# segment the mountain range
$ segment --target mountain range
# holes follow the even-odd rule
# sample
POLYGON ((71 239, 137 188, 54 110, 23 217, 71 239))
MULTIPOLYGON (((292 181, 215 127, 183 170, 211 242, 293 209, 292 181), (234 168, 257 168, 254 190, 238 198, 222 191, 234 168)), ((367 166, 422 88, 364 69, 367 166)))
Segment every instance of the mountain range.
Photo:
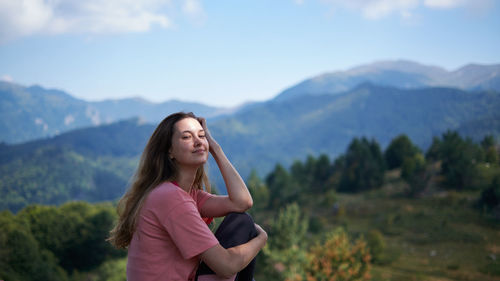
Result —
MULTIPOLYGON (((0 142, 13 143, 18 143, 40 138, 53 136, 73 129, 110 123, 134 117, 138 117, 149 123, 157 123, 171 112, 182 111, 191 111, 208 118, 223 118, 239 111, 248 109, 261 103, 252 103, 234 108, 213 107, 197 103, 172 100, 161 103, 153 103, 141 98, 131 98, 115 100, 106 100, 98 102, 90 102, 75 98, 63 91, 54 89, 46 89, 39 86, 26 87, 8 82, 0 82, 0 142)), ((453 71, 448 71, 440 67, 424 65, 409 61, 401 60, 397 61, 384 61, 360 66, 344 71, 338 71, 319 75, 301 82, 279 93, 272 101, 281 101, 294 98, 301 95, 334 95, 344 93, 363 83, 370 83, 382 86, 389 86, 404 89, 411 89, 429 87, 444 87, 455 88, 469 91, 488 90, 500 91, 500 64, 490 65, 469 64, 453 71)))
POLYGON ((48 89, 37 86, 26 87, 12 83, 0 81, 0 141, 8 143, 18 143, 40 138, 54 136, 74 129, 110 123, 139 116, 145 122, 156 123, 172 112, 181 111, 192 111, 208 118, 230 112, 232 109, 214 107, 196 103, 173 100, 161 103, 153 103, 140 98, 132 98, 116 100, 106 100, 98 102, 89 102, 75 98, 62 90, 48 89))
MULTIPOLYGON (((344 91, 339 90, 347 85, 334 84, 323 93, 313 86, 299 91, 305 84, 313 85, 318 77, 306 80, 286 90, 272 100, 247 105, 234 112, 220 115, 221 109, 208 107, 204 115, 212 114, 219 117, 209 119, 209 129, 245 179, 253 168, 263 177, 278 163, 288 166, 296 159, 304 159, 308 154, 315 155, 325 153, 333 158, 343 153, 351 140, 355 137, 365 136, 376 140, 384 147, 399 134, 407 134, 413 142, 423 149, 427 148, 434 136, 438 136, 447 130, 456 130, 477 140, 488 134, 500 137, 500 91, 495 87, 498 83, 498 66, 478 66, 477 70, 461 78, 463 84, 468 81, 467 87, 422 86, 416 83, 403 83, 403 75, 407 81, 425 80, 422 73, 443 73, 442 69, 405 62, 387 62, 348 70, 349 74, 359 72, 358 83, 344 91), (380 68, 380 81, 359 78, 380 68), (399 82, 407 86, 390 85, 399 82)), ((27 142, 15 144, 0 144, 0 199, 0 209, 7 208, 16 210, 29 203, 58 204, 71 199, 82 199, 90 201, 108 200, 119 197, 125 189, 144 146, 155 125, 141 117, 118 122, 82 128, 27 142)), ((222 178, 215 173, 215 163, 211 162, 208 168, 217 187, 222 186, 222 178)), ((125 118, 128 114, 117 105, 114 110, 125 118)), ((461 75, 468 73, 472 66, 462 68, 461 75)), ((66 93, 51 93, 51 97, 59 95, 67 98, 66 93)), ((71 108, 72 104, 68 102, 65 108, 71 108)), ((332 81, 339 78, 336 72, 332 81)), ((460 71, 453 71, 456 78, 460 71)), ((18 112, 28 109, 19 107, 18 112)), ((14 88, 20 86, 3 84, 14 88)), ((26 93, 26 88, 17 91, 26 93)), ((10 120, 3 117, 2 122, 10 120)))
POLYGON ((483 91, 473 92, 450 88, 435 87, 431 88, 403 89, 364 83, 346 92, 335 95, 300 95, 294 98, 274 100, 254 107, 218 121, 212 126, 214 134, 220 138, 220 143, 229 150, 228 154, 232 156, 237 166, 242 170, 256 168, 263 176, 275 163, 279 162, 287 166, 295 159, 302 159, 308 154, 316 155, 322 152, 334 158, 344 152, 350 141, 355 137, 364 136, 375 139, 385 148, 393 138, 401 134, 407 134, 413 142, 424 150, 429 146, 434 136, 439 136, 447 130, 456 130, 477 140, 488 134, 500 136, 500 92, 492 91, 483 91))

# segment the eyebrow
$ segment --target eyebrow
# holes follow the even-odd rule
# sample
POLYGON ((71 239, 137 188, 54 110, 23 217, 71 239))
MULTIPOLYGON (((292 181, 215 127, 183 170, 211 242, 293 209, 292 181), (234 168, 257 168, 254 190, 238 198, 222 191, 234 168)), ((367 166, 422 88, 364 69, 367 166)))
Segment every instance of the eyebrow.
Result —
MULTIPOLYGON (((193 131, 187 130, 183 131, 180 133, 190 133, 193 131)), ((201 129, 197 132, 204 132, 204 129, 201 129)))

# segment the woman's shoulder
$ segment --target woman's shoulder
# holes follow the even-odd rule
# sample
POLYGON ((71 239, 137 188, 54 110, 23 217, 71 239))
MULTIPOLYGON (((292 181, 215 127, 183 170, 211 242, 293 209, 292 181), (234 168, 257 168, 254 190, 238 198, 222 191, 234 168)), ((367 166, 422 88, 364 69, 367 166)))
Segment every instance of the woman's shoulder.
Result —
POLYGON ((161 183, 159 185, 154 188, 151 192, 151 194, 155 194, 172 193, 176 193, 178 188, 178 186, 177 186, 171 182, 167 182, 169 181, 161 183))
POLYGON ((159 185, 152 190, 148 197, 148 201, 151 201, 151 203, 156 203, 165 204, 169 202, 178 203, 191 199, 191 197, 184 191, 176 185, 170 182, 164 182, 159 185))

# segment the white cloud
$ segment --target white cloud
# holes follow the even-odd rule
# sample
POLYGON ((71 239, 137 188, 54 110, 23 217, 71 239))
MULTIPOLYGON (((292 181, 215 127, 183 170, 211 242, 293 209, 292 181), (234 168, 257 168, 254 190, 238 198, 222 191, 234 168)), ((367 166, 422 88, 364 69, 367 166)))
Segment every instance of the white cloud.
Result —
POLYGON ((445 9, 454 8, 461 5, 468 1, 464 0, 424 0, 424 5, 431 8, 443 8, 445 9))
POLYGON ((395 12, 407 15, 411 9, 413 9, 418 6, 418 0, 377 0, 375 1, 354 1, 360 3, 369 2, 369 4, 363 7, 362 10, 365 17, 372 19, 377 19, 386 16, 395 12))
POLYGON ((142 32, 150 30, 154 26, 167 29, 172 24, 168 13, 172 10, 173 2, 181 2, 184 11, 191 16, 203 15, 203 9, 198 0, 0 0, 0 43, 16 38, 36 34, 86 33, 109 33, 132 32, 142 32))
POLYGON ((322 0, 322 2, 329 4, 335 10, 345 8, 356 11, 361 12, 364 17, 370 19, 378 19, 386 16, 393 13, 398 13, 402 15, 407 16, 410 10, 415 8, 418 6, 419 0, 322 0))
POLYGON ((394 14, 398 14, 405 19, 412 17, 412 11, 422 6, 425 8, 434 9, 451 9, 463 6, 480 8, 491 5, 492 0, 321 0, 321 2, 329 5, 334 11, 345 8, 359 12, 367 19, 379 19, 394 14))
POLYGON ((183 8, 184 12, 190 15, 198 15, 203 14, 203 10, 200 1, 196 0, 186 0, 185 2, 184 0, 184 4, 183 8))
POLYGON ((199 24, 203 22, 205 22, 204 21, 206 17, 205 13, 200 1, 198 0, 185 0, 182 9, 183 7, 183 12, 194 22, 199 24))

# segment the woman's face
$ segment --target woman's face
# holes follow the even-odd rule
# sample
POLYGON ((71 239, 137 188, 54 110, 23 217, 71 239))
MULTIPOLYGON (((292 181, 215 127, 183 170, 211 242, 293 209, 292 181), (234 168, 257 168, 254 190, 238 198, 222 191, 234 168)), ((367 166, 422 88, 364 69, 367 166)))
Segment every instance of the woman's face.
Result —
POLYGON ((191 118, 184 118, 176 123, 174 126, 174 133, 172 139, 172 145, 170 151, 170 157, 175 159, 178 165, 183 166, 198 166, 202 165, 207 161, 209 148, 208 142, 205 136, 205 132, 198 120, 191 118))

